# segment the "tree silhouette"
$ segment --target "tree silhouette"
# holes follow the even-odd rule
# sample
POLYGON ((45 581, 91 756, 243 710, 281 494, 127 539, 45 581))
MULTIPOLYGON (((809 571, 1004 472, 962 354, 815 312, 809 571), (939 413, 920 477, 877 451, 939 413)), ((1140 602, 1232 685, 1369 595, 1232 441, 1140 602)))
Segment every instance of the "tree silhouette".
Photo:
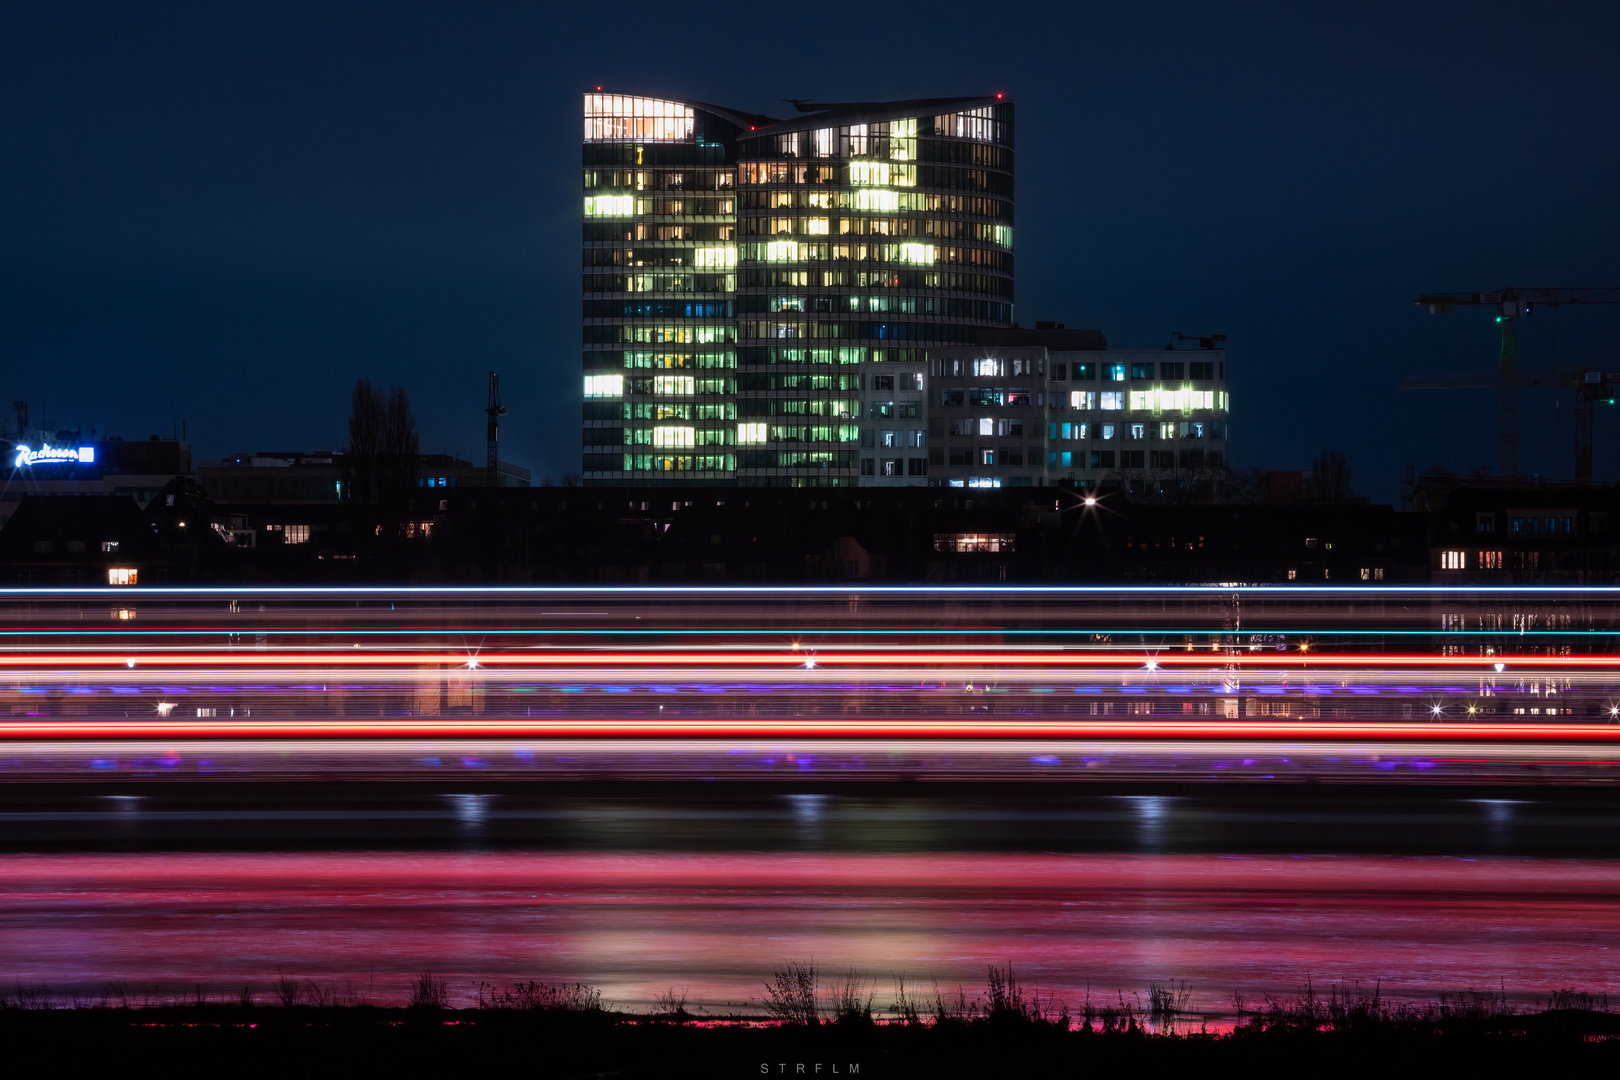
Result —
POLYGON ((1320 500, 1333 503, 1343 502, 1352 497, 1351 480, 1351 469, 1345 454, 1337 449, 1323 448, 1311 466, 1315 497, 1320 500))

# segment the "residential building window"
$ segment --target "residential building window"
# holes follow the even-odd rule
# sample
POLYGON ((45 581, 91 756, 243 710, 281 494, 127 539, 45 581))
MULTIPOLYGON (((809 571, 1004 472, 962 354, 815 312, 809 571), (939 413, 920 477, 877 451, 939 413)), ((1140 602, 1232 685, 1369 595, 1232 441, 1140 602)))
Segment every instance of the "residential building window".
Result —
POLYGON ((1478 552, 1478 568, 1482 570, 1498 570, 1503 568, 1503 553, 1499 551, 1489 551, 1483 550, 1478 552))
POLYGON ((1465 569, 1465 552, 1458 550, 1447 550, 1441 552, 1441 568, 1451 570, 1465 569))
POLYGON ((934 550, 941 552, 978 553, 994 553, 1011 552, 1015 550, 1015 534, 1007 533, 975 534, 956 533, 952 534, 934 534, 934 550))
POLYGON ((1476 515, 1476 533, 1483 534, 1487 534, 1494 533, 1495 519, 1494 513, 1481 513, 1476 515))

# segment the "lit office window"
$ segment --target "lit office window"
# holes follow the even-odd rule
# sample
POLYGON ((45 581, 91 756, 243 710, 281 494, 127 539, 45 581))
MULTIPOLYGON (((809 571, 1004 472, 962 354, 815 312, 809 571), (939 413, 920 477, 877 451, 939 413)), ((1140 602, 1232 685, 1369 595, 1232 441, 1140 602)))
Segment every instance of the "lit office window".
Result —
POLYGON ((108 584, 115 586, 131 586, 137 584, 138 572, 137 568, 108 568, 108 584))
POLYGON ((584 197, 584 212, 586 217, 632 216, 635 212, 635 198, 630 195, 600 195, 584 197))
POLYGON ((737 265, 737 248, 732 245, 723 247, 696 248, 693 254, 693 264, 698 267, 720 267, 731 268, 737 265))
POLYGON ((693 448, 695 444, 695 429, 691 427, 661 426, 653 428, 653 446, 668 449, 693 448))
POLYGON ((627 95, 585 94, 584 99, 584 140, 589 141, 644 140, 651 141, 680 141, 692 138, 694 129, 694 115, 692 107, 676 102, 627 95))
POLYGON ((605 398, 622 397, 624 376, 617 374, 607 375, 588 375, 584 377, 584 397, 589 398, 605 398))
POLYGON ((899 193, 891 190, 860 190, 853 193, 852 209, 871 211, 897 211, 899 207, 899 193))
POLYGON ((745 422, 738 425, 738 444, 762 444, 766 442, 768 427, 766 423, 745 422))
POLYGON ((654 386, 654 393, 659 396, 687 396, 695 394, 695 377, 683 375, 656 375, 653 380, 654 386))

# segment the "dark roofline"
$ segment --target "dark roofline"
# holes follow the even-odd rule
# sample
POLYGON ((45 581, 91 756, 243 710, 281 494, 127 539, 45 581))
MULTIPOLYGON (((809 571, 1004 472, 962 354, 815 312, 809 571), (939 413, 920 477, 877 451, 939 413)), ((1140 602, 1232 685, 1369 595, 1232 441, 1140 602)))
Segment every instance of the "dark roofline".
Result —
POLYGON ((664 98, 660 100, 678 101, 695 109, 700 109, 718 117, 746 131, 752 127, 763 127, 780 123, 779 119, 761 114, 750 114, 693 100, 677 98, 664 98))
POLYGON ((914 99, 890 102, 859 102, 799 105, 804 115, 788 120, 772 121, 767 125, 760 125, 750 135, 785 133, 826 127, 830 121, 847 122, 872 122, 957 111, 978 107, 1012 104, 1010 99, 992 95, 987 97, 914 99))
POLYGON ((985 328, 980 330, 978 336, 981 344, 995 346, 1044 346, 1051 352, 1107 351, 1109 347, 1105 334, 1098 328, 1035 329, 1014 327, 1010 328, 985 328))

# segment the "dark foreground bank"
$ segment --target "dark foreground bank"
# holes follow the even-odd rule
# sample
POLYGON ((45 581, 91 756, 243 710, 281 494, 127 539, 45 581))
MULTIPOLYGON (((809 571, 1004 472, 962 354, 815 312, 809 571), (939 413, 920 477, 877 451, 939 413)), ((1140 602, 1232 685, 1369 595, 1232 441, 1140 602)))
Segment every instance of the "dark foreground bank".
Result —
POLYGON ((1613 1075, 1620 1066, 1620 1016, 1570 1008, 1504 1017, 1387 1021, 1322 1028, 1254 1021, 1229 1034, 1151 1034, 1135 1023, 1107 1030, 1034 1022, 893 1023, 766 1027, 720 1024, 702 1026, 601 1012, 302 1006, 279 1008, 204 1005, 144 1008, 0 1009, 0 1036, 12 1069, 124 1070, 137 1062, 247 1074, 387 1075, 383 1069, 411 1075, 519 1075, 527 1077, 667 1077, 848 1076, 870 1078, 1122 1075, 1179 1075, 1308 1069, 1318 1076, 1415 1075, 1613 1075))

